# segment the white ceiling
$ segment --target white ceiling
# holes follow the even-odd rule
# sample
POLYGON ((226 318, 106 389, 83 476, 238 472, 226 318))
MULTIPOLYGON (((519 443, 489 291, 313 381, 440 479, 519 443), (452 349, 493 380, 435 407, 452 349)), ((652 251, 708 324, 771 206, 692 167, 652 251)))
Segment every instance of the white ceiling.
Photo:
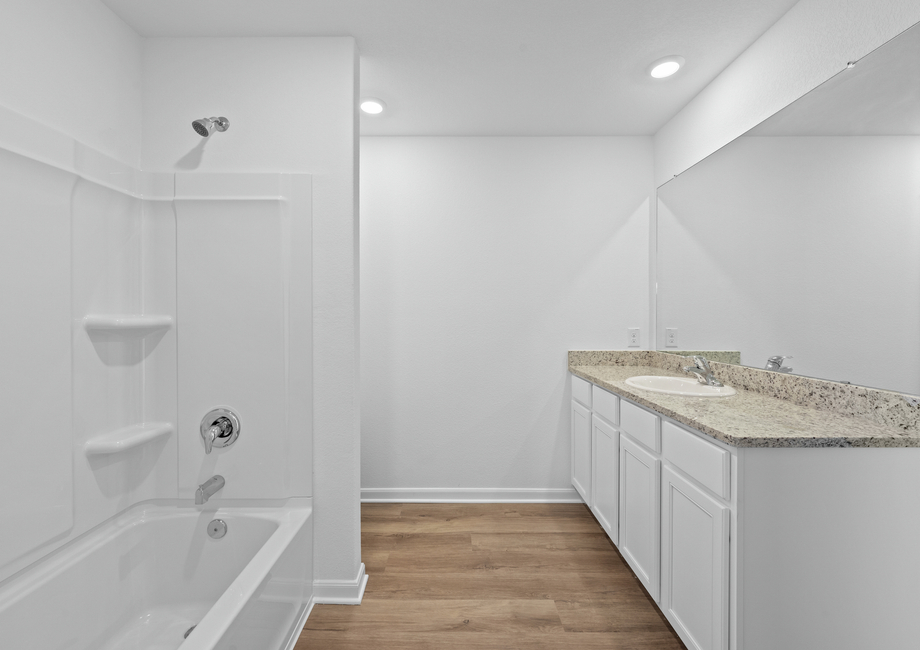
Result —
POLYGON ((361 55, 361 94, 386 100, 389 109, 380 116, 362 116, 361 133, 369 135, 652 135, 793 5, 797 0, 102 0, 141 36, 355 36, 361 55), (650 62, 673 53, 686 58, 685 68, 668 80, 654 80, 645 72, 650 62))

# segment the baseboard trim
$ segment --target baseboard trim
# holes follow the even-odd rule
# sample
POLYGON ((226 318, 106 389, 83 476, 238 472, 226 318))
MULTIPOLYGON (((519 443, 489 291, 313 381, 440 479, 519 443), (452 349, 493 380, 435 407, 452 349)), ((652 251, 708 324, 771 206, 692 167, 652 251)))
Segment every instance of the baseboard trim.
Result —
POLYGON ((337 581, 333 580, 314 580, 314 603, 319 604, 337 604, 360 605, 366 588, 368 577, 365 571, 365 565, 361 562, 357 577, 352 580, 337 581))
POLYGON ((301 633, 306 623, 315 603, 314 599, 311 595, 311 598, 303 609, 297 623, 294 627, 290 636, 284 645, 282 650, 293 650, 297 643, 301 633))
POLYGON ((397 503, 401 502, 420 503, 584 503, 575 489, 505 488, 366 488, 361 490, 361 502, 366 503, 397 503))

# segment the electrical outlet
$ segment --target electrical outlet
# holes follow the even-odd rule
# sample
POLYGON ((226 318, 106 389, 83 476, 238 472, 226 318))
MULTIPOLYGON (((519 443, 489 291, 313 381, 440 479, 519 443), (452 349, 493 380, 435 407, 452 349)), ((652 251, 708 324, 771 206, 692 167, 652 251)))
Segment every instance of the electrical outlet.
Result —
POLYGON ((677 328, 666 328, 666 334, 665 347, 674 348, 678 347, 677 328))
POLYGON ((628 338, 628 347, 640 347, 640 328, 627 328, 628 338))

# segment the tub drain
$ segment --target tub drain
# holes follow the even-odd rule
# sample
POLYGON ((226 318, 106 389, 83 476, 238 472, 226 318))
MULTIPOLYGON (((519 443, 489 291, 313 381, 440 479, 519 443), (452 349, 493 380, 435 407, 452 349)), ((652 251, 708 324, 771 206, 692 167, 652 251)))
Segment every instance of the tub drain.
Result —
POLYGON ((197 626, 198 625, 193 625, 184 633, 183 638, 187 639, 188 637, 191 633, 197 626))
POLYGON ((209 536, 213 539, 221 539, 227 534, 227 525, 222 519, 214 519, 208 524, 207 531, 209 536))

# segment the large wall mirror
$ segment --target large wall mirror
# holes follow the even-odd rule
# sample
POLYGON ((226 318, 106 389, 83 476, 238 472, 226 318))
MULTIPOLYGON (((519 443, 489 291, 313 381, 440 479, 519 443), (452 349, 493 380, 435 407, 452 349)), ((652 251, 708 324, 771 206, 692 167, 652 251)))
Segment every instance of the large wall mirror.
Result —
POLYGON ((743 365, 765 368, 769 356, 789 356, 784 365, 798 374, 920 395, 920 23, 905 32, 658 189, 658 349, 671 352, 683 350, 739 350, 743 365), (676 329, 676 347, 666 340, 666 329, 676 329))

